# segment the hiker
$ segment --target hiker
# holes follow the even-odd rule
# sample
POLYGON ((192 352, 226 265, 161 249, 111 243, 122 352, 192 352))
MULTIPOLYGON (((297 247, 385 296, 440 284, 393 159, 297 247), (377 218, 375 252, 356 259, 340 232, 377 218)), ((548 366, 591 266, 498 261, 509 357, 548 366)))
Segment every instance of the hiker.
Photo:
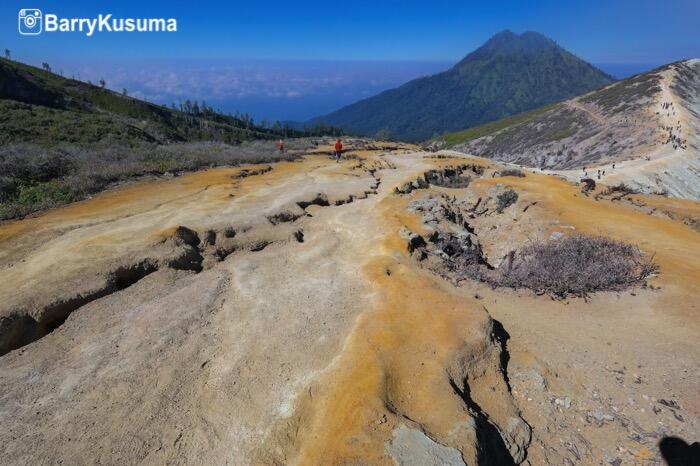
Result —
POLYGON ((337 139, 334 147, 335 149, 335 154, 336 162, 338 163, 341 157, 343 145, 340 139, 337 139))
POLYGON ((282 139, 280 139, 277 144, 277 146, 279 150, 281 153, 284 152, 284 143, 282 139))

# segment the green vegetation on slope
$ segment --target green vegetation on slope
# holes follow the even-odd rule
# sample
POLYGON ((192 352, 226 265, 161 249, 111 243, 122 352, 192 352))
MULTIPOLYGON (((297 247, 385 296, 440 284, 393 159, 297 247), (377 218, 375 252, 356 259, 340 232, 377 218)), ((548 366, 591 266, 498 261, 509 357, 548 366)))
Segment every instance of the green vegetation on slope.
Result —
POLYGON ((8 144, 18 142, 30 142, 46 146, 51 146, 61 142, 76 143, 95 143, 100 141, 112 139, 132 143, 136 141, 143 142, 155 142, 155 138, 144 130, 108 114, 97 114, 64 110, 44 106, 28 104, 11 100, 0 100, 0 144, 8 144))
POLYGON ((535 117, 559 106, 561 104, 552 104, 540 108, 501 119, 493 122, 470 128, 464 130, 446 134, 438 139, 444 140, 450 148, 451 147, 460 144, 492 134, 498 131, 530 120, 535 117))
MULTIPOLYGON (((272 127, 256 126, 251 118, 218 113, 204 103, 186 102, 180 110, 157 105, 116 93, 105 88, 59 76, 49 71, 0 58, 0 220, 22 216, 38 210, 54 207, 85 198, 117 182, 142 175, 193 170, 209 166, 271 161, 294 158, 289 152, 279 153, 273 139, 342 134, 337 128, 322 126, 308 130, 296 130, 277 124, 272 127)), ((310 141, 297 140, 287 142, 287 149, 304 145, 310 141)))
POLYGON ((306 130, 295 130, 277 123, 273 128, 257 125, 248 116, 233 116, 220 113, 205 104, 187 102, 181 109, 169 108, 119 94, 108 89, 72 79, 67 79, 51 72, 13 61, 0 58, 0 144, 27 142, 49 145, 65 142, 74 143, 92 143, 105 139, 118 141, 122 143, 154 142, 163 143, 193 141, 216 141, 232 144, 259 139, 275 139, 281 137, 298 137, 341 134, 340 130, 327 126, 321 126, 306 130))
MULTIPOLYGON (((650 105, 654 103, 660 90, 661 72, 670 68, 685 70, 683 62, 670 64, 620 81, 570 100, 550 105, 475 127, 433 138, 437 141, 445 141, 446 145, 471 154, 524 165, 559 169, 588 166, 600 160, 649 143, 656 136, 652 130, 635 126, 634 121, 644 119, 650 105)), ((681 72, 678 76, 694 76, 691 69, 685 73, 681 72)), ((690 86, 687 93, 693 95, 694 87, 690 86)))
POLYGON ((435 135, 479 125, 580 95, 613 82, 613 78, 558 46, 555 42, 537 33, 529 32, 518 35, 507 30, 495 36, 448 71, 433 76, 416 79, 396 88, 345 107, 329 115, 311 121, 337 125, 352 133, 371 135, 380 130, 386 130, 399 139, 414 141, 425 140, 435 135))
POLYGON ((593 103, 606 112, 617 112, 625 110, 632 104, 644 104, 643 98, 650 98, 660 91, 659 78, 655 72, 659 69, 650 72, 636 75, 580 98, 582 102, 593 103))

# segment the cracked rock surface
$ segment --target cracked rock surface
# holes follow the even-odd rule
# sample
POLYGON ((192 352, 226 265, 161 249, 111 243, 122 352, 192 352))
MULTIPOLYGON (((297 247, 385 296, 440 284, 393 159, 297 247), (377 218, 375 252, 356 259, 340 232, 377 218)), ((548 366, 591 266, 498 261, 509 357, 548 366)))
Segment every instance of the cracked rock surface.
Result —
POLYGON ((298 161, 251 167, 213 169, 163 181, 133 184, 42 215, 0 226, 0 457, 3 464, 280 464, 479 465, 625 462, 645 448, 651 463, 661 461, 654 442, 672 433, 689 440, 697 437, 697 376, 690 361, 699 359, 692 280, 698 273, 691 246, 698 234, 681 221, 650 216, 633 205, 569 197, 579 190, 562 180, 534 174, 510 181, 490 176, 496 167, 482 159, 438 158, 402 147, 359 150, 339 164, 320 152, 298 161), (504 242, 523 242, 528 236, 587 227, 554 196, 566 197, 578 212, 600 207, 608 235, 634 235, 630 224, 662 232, 645 234, 647 250, 665 237, 666 249, 658 249, 662 273, 651 289, 636 290, 635 295, 610 293, 568 303, 522 292, 494 290, 478 282, 447 280, 415 257, 437 229, 445 247, 468 238, 495 267, 508 248, 504 242), (500 182, 520 191, 519 201, 501 214, 489 214, 500 182), (660 327, 676 336, 650 354, 641 347, 660 327), (618 330, 632 319, 637 333, 618 330), (624 228, 612 221, 627 214, 624 228), (682 266, 683 280, 673 269, 682 266))

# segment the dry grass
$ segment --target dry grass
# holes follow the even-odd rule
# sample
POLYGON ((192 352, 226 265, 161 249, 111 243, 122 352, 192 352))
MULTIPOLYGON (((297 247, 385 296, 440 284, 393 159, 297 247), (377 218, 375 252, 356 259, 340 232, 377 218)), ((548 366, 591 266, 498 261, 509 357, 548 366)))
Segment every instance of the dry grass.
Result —
POLYGON ((253 141, 234 146, 215 142, 202 142, 180 143, 166 145, 144 144, 135 147, 115 144, 97 144, 90 146, 66 146, 48 149, 34 144, 19 144, 7 145, 0 148, 0 220, 20 217, 36 211, 54 207, 82 199, 104 189, 113 183, 144 175, 157 175, 195 170, 208 167, 271 162, 296 159, 303 149, 311 144, 309 140, 287 141, 287 150, 281 154, 273 141, 253 141))

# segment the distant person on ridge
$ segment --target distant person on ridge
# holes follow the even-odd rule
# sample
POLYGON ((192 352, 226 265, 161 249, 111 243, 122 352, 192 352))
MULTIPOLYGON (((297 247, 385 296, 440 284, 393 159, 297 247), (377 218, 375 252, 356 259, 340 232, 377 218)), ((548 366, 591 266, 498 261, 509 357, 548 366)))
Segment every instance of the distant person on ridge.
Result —
POLYGON ((341 157, 343 145, 340 139, 337 139, 334 148, 335 146, 335 154, 336 162, 338 163, 341 157))
POLYGON ((278 148, 280 152, 284 152, 284 143, 282 139, 280 139, 277 144, 278 148))

